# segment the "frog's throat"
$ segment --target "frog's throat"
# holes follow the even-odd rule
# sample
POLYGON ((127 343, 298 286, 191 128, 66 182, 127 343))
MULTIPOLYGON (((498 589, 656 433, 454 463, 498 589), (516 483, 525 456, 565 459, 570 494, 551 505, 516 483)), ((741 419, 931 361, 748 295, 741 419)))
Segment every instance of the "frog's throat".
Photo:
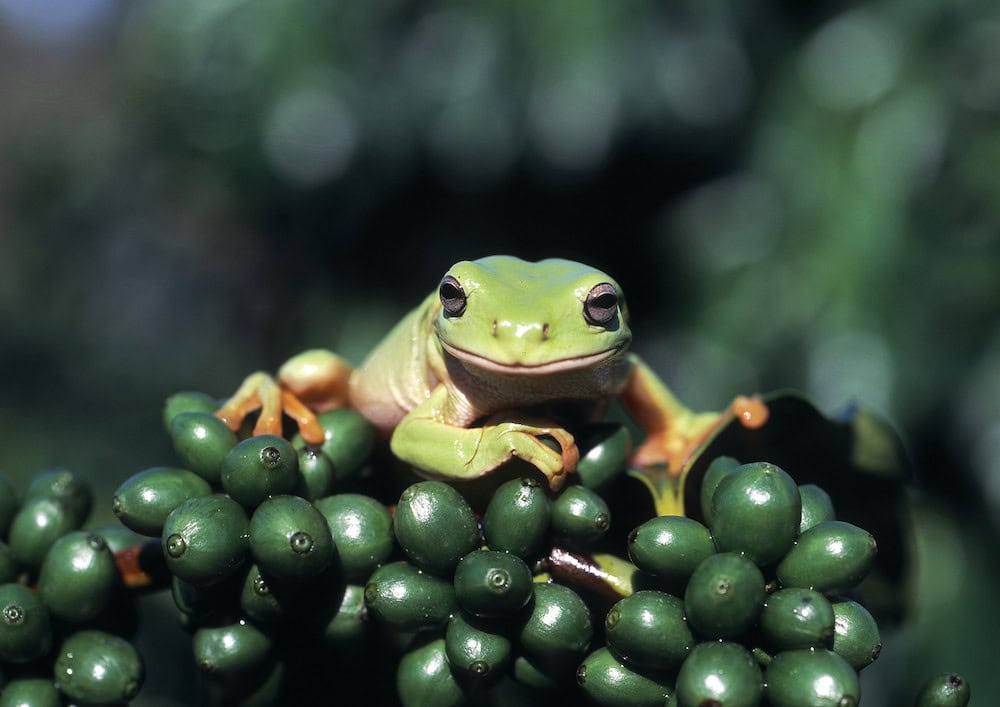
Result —
POLYGON ((512 363, 502 363, 481 355, 454 346, 441 340, 441 345, 446 352, 461 361, 480 369, 503 374, 540 376, 565 371, 584 369, 594 367, 621 355, 624 351, 625 346, 617 346, 587 355, 568 357, 538 364, 512 363))

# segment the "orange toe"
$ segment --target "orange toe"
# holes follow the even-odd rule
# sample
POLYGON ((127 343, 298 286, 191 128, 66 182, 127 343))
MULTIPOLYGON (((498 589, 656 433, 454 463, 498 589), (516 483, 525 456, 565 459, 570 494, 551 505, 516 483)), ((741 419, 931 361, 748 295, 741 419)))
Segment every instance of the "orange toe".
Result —
POLYGON ((757 429, 763 426, 767 421, 769 417, 769 410, 766 404, 760 398, 744 396, 737 396, 734 400, 731 406, 731 410, 745 428, 752 429, 757 429))

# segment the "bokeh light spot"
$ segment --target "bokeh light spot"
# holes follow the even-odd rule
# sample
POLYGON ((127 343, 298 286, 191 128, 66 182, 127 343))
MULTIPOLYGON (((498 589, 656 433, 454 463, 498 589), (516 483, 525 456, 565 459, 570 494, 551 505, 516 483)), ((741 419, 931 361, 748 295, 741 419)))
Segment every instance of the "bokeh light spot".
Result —
POLYGON ((313 87, 297 87, 287 92, 278 99, 265 125, 263 139, 265 152, 274 170, 285 180, 307 186, 315 185, 338 176, 347 168, 358 142, 358 130, 354 119, 346 105, 330 91, 313 87))
POLYGON ((800 67, 802 79, 808 92, 819 105, 835 110, 850 111, 869 105, 888 92, 896 80, 901 62, 899 42, 894 31, 872 12, 858 9, 842 15, 825 24, 805 47, 800 67))
POLYGON ((771 181, 753 174, 745 173, 718 179, 696 189, 682 198, 675 211, 669 231, 685 239, 686 250, 698 258, 700 266, 714 270, 723 271, 743 266, 764 259, 773 248, 783 221, 779 198, 771 181))
POLYGON ((853 400, 864 406, 885 415, 890 408, 894 371, 889 348, 882 335, 858 329, 824 331, 821 327, 811 343, 808 359, 808 391, 820 409, 833 410, 843 405, 845 400, 853 400))
POLYGON ((674 35, 664 44, 656 66, 658 84, 670 109, 681 120, 694 126, 711 127, 725 124, 739 117, 747 107, 752 87, 752 72, 744 51, 734 36, 715 30, 674 35))
POLYGON ((530 128, 534 142, 542 156, 554 167, 573 170, 592 168, 604 158, 610 145, 612 135, 618 126, 618 95, 611 83, 595 72, 583 69, 554 79, 539 79, 529 100, 530 128))

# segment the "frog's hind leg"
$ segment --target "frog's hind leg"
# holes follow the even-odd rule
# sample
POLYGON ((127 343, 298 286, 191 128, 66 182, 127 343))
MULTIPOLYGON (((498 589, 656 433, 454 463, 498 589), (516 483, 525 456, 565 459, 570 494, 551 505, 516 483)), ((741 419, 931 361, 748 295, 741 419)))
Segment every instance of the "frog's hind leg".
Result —
POLYGON ((703 442, 735 415, 744 427, 752 429, 761 427, 768 420, 768 409, 765 403, 757 398, 737 396, 726 411, 696 413, 684 406, 646 364, 636 354, 630 354, 632 369, 620 399, 631 417, 647 432, 647 438, 632 455, 632 463, 641 466, 666 464, 670 475, 675 477, 681 475, 691 457, 703 442))
POLYGON ((353 369, 346 361, 329 350, 312 348, 291 358, 282 365, 277 374, 282 390, 289 393, 310 409, 317 412, 348 406, 349 382, 353 369))
POLYGON ((631 370, 626 386, 621 395, 621 401, 627 412, 647 434, 647 438, 633 453, 631 463, 640 466, 666 464, 670 476, 679 476, 691 454, 719 422, 722 417, 719 412, 695 413, 682 404, 648 366, 636 354, 630 354, 631 370))

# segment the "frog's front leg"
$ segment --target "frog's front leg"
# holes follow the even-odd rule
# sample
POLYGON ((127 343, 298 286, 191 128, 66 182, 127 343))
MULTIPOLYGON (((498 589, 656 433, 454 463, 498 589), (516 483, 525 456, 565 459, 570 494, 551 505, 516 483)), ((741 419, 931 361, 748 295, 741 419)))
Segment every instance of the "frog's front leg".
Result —
POLYGON ((324 439, 324 432, 316 418, 315 412, 345 406, 348 400, 348 383, 352 369, 345 361, 329 351, 316 349, 304 352, 290 359, 280 368, 277 380, 268 373, 260 371, 249 375, 234 394, 215 414, 234 430, 238 429, 247 415, 259 408, 260 413, 253 431, 255 435, 262 434, 282 435, 282 414, 290 416, 295 420, 304 439, 311 444, 321 444, 324 439))
POLYGON ((517 421, 504 421, 473 428, 467 428, 448 423, 445 411, 448 407, 448 388, 443 383, 434 389, 428 399, 405 416, 394 430, 390 444, 393 454, 426 474, 448 479, 474 479, 485 475, 513 458, 523 459, 537 468, 545 475, 552 489, 557 490, 563 485, 569 472, 575 471, 579 453, 572 435, 561 427, 517 421), (555 439, 562 451, 558 452, 545 445, 539 438, 547 435, 555 439))
POLYGON ((679 476, 689 458, 720 424, 726 423, 728 413, 734 414, 747 428, 758 428, 766 422, 768 415, 767 407, 761 400, 744 396, 736 396, 726 411, 695 413, 682 404, 656 375, 638 356, 631 354, 629 378, 621 395, 622 403, 630 415, 647 432, 647 438, 634 454, 632 461, 639 466, 666 464, 670 476, 679 476))

